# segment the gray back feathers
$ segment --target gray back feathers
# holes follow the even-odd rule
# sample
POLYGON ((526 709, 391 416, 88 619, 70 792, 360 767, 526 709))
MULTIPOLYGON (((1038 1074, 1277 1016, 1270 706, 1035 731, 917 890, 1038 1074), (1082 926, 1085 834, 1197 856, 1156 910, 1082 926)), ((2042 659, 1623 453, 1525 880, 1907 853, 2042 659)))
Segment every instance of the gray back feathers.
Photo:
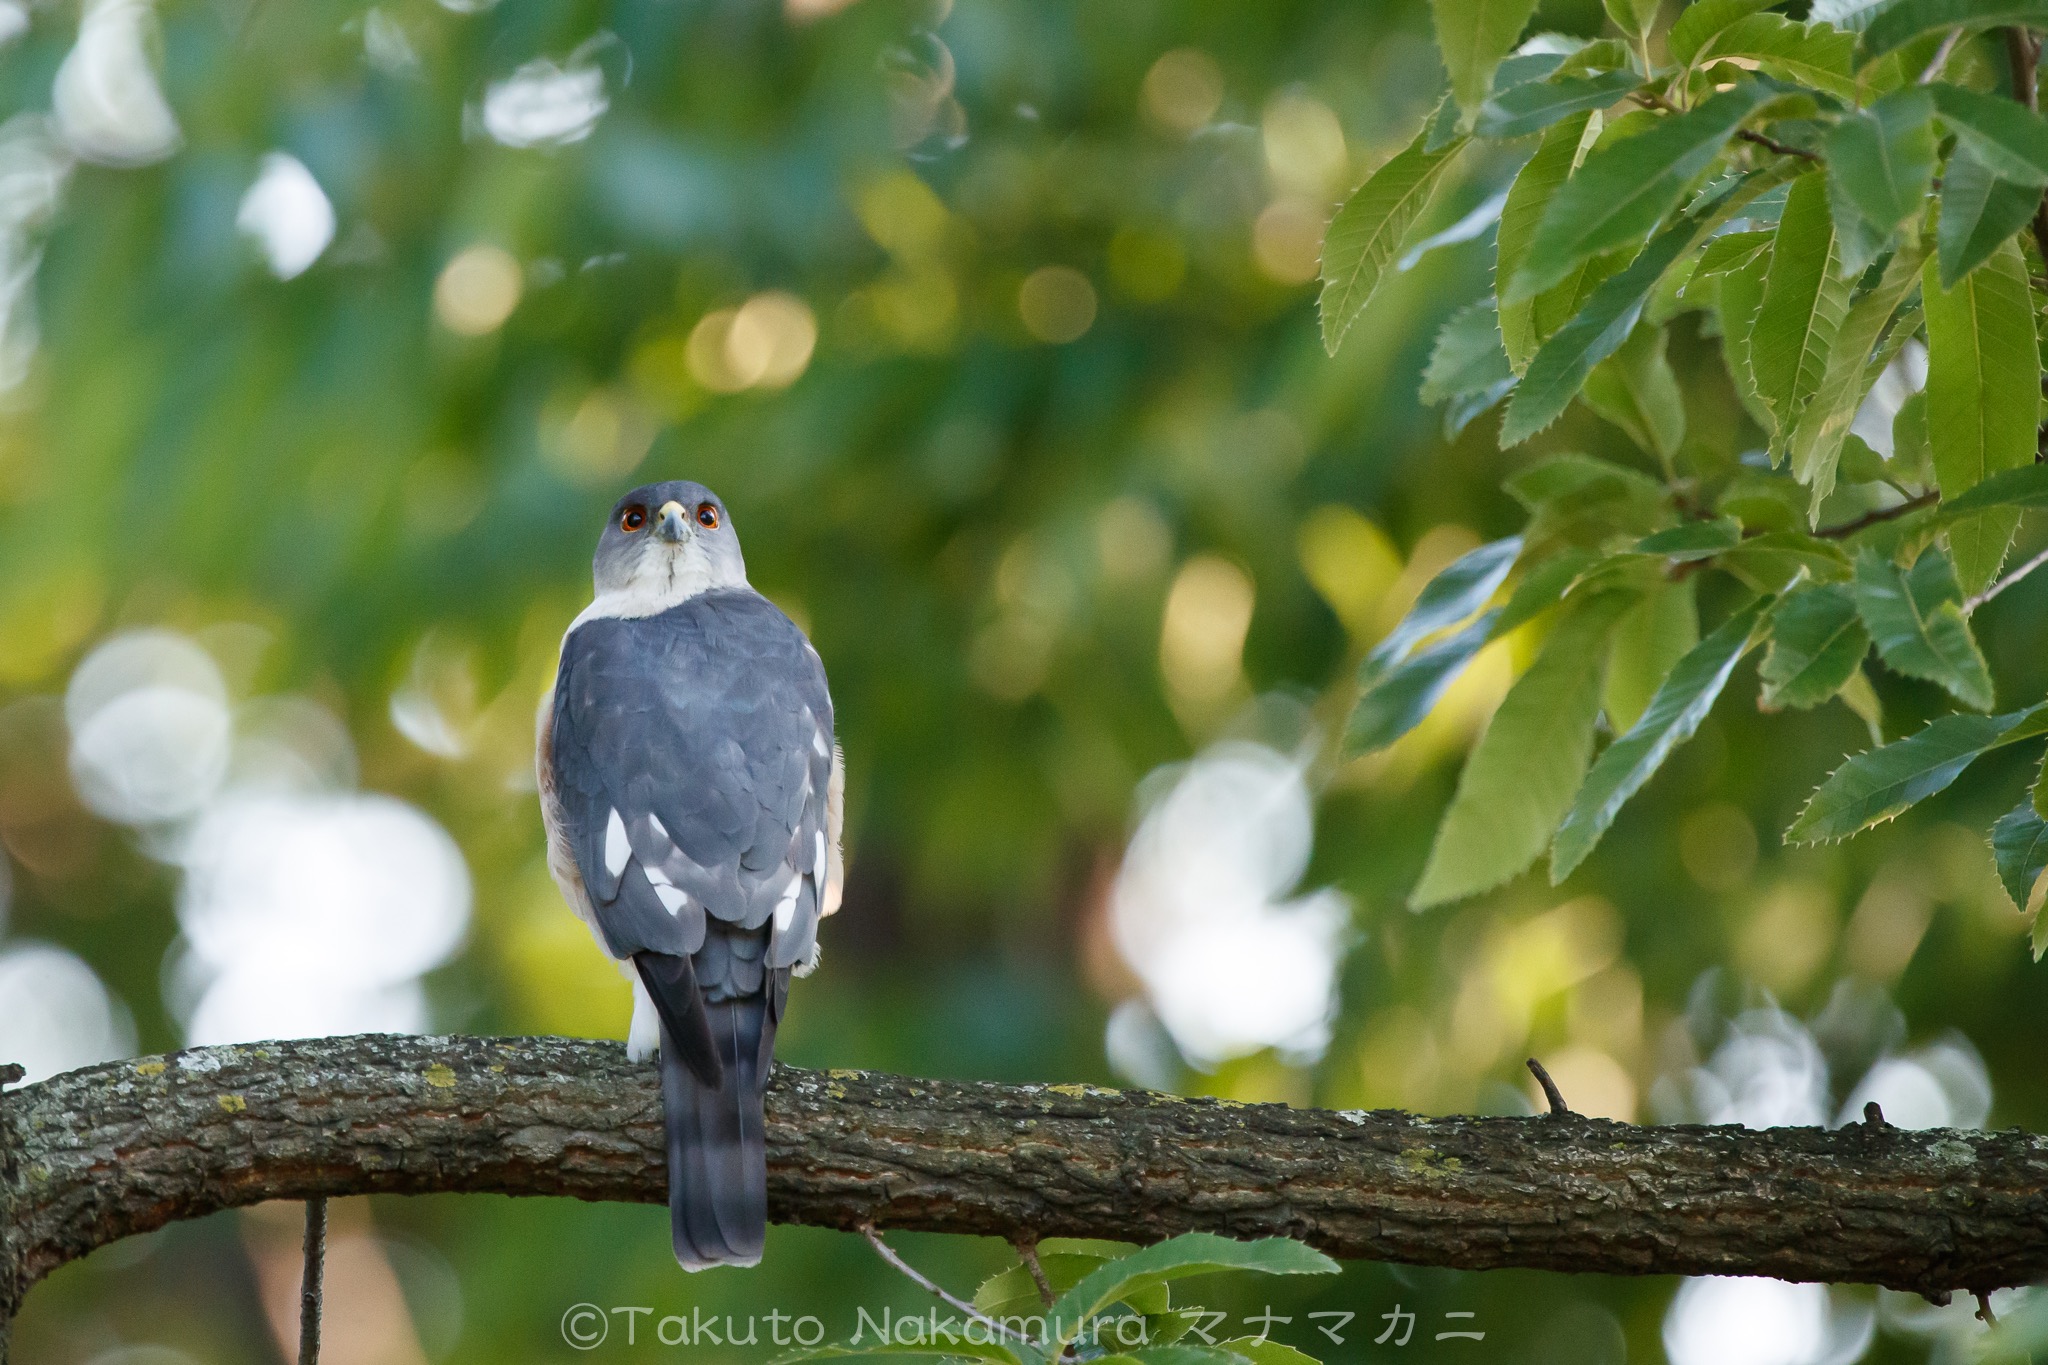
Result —
POLYGON ((812 951, 826 869, 826 806, 833 751, 833 715, 822 663, 792 621, 749 587, 705 591, 656 616, 587 619, 565 639, 554 701, 551 764, 559 814, 608 949, 621 958, 643 950, 690 956, 706 946, 707 917, 742 930, 770 929, 764 951, 754 935, 716 935, 721 950, 699 959, 699 983, 709 1001, 759 992, 765 971, 804 962, 812 951))

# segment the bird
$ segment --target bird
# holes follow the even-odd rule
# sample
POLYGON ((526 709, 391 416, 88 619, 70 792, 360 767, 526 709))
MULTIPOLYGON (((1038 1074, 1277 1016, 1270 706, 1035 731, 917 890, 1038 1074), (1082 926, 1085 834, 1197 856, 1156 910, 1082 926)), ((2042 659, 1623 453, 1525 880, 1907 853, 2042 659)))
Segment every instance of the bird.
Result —
POLYGON ((626 1044, 629 1060, 660 1059, 673 1250, 685 1270, 760 1262, 767 1219, 763 1090, 791 981, 817 965, 819 920, 838 909, 843 881, 844 761, 822 658, 799 626, 749 584, 739 541, 724 501, 702 484, 678 480, 635 487, 615 504, 593 558, 594 597, 564 632, 556 676, 537 716, 536 766, 549 869, 566 900, 632 984, 634 1007, 626 1044))

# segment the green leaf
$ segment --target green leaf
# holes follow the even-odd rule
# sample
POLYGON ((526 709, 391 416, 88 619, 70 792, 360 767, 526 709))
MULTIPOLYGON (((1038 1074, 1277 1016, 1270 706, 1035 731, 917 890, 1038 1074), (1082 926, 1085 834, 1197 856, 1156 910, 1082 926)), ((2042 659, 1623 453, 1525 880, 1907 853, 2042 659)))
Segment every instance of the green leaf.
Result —
POLYGON ((1870 364, 1875 346, 1901 303, 1920 281, 1921 247, 1917 238, 1902 246, 1887 266, 1879 282, 1849 309, 1828 347, 1821 380, 1801 410, 1787 445, 1793 477, 1811 489, 1809 517, 1817 522, 1821 504, 1833 491, 1838 463, 1853 420, 1882 367, 1870 364))
POLYGON ((1933 124, 1934 102, 1926 88, 1916 87, 1882 97, 1869 110, 1843 115, 1824 142, 1830 198, 1837 229, 1859 218, 1867 228, 1839 247, 1841 274, 1858 275, 1882 248, 1893 230, 1924 205, 1931 187, 1939 149, 1933 124))
POLYGON ((1626 269, 1599 284, 1582 310, 1538 349, 1512 399, 1503 422, 1499 443, 1504 450, 1547 428, 1564 411, 1598 363, 1622 347, 1634 329, 1649 295, 1666 269, 1693 244, 1703 225, 1685 218, 1652 240, 1626 269))
POLYGON ((1361 665, 1360 682, 1366 685, 1406 657, 1421 640, 1469 618, 1486 604, 1506 579, 1524 545, 1521 537, 1509 537, 1476 547, 1440 571, 1423 587, 1407 614, 1369 653, 1361 665))
POLYGON ((1946 788, 1972 762, 1988 750, 2040 733, 2042 706, 2000 716, 1952 715, 1938 718, 1907 739, 1854 756, 1818 787, 1785 837, 1787 843, 1811 843, 1845 838, 1895 816, 1919 801, 1946 788))
POLYGON ((1614 734, 1625 733, 1641 718, 1660 687, 1680 660, 1700 642, 1694 578, 1660 582, 1622 618, 1614 639, 1602 687, 1602 705, 1614 734))
POLYGON ((1677 204, 1692 180, 1705 170, 1740 125, 1771 93, 1760 83, 1750 82, 1715 95, 1690 112, 1664 117, 1649 131, 1605 145, 1589 155, 1581 169, 1552 198, 1527 257, 1510 283, 1508 298, 1530 297, 1563 280, 1573 267, 1590 256, 1621 247, 1647 234, 1677 204))
POLYGON ((2027 226, 2042 201, 2042 190, 1999 178, 1965 147, 1959 147, 1950 157, 1944 173, 1936 232, 1941 288, 1947 289, 1984 262, 1999 245, 2027 226))
MULTIPOLYGON (((1892 422, 1893 452, 1890 467, 1893 479, 1903 484, 1925 488, 1933 484, 1930 440, 1927 429, 1925 388, 1902 402, 1892 422)), ((1971 491, 1975 495, 1995 479, 1971 491)))
POLYGON ((1313 1358, 1294 1348, 1268 1338, 1250 1337, 1231 1338, 1221 1343, 1221 1347, 1244 1357, 1255 1365, 1319 1365, 1313 1358))
POLYGON ((1742 541, 1742 525, 1733 518, 1720 517, 1715 519, 1690 521, 1640 539, 1634 547, 1635 553, 1668 557, 1678 562, 1708 558, 1734 548, 1742 541))
POLYGON ((1685 435, 1686 419, 1682 393, 1667 356, 1667 336, 1664 328, 1640 322, 1622 346, 1588 373, 1581 396, 1589 408, 1624 431, 1640 447, 1652 453, 1669 468, 1685 435))
POLYGON ((1943 82, 1927 87, 1942 118, 1977 161, 2003 179, 2038 188, 2048 186, 2048 121, 2015 100, 1995 97, 1943 82))
POLYGON ((1706 42, 1731 24, 1772 7, 1779 0, 1699 0, 1683 9, 1667 35, 1667 50, 1672 60, 1682 66, 1690 66, 1706 42))
POLYGON ((1502 636, 1524 624, 1561 600, 1602 557, 1598 552, 1584 549, 1568 549, 1528 570, 1511 595, 1494 627, 1497 637, 1502 636))
POLYGON ((1002 1336, 996 1342, 978 1341, 942 1325, 936 1333, 925 1327, 926 1341, 901 1344, 893 1340, 880 1340, 864 1345, 825 1345, 797 1350, 776 1357, 771 1365, 794 1365, 798 1362, 866 1357, 939 1357, 960 1360, 981 1360, 997 1365, 1046 1365, 1046 1355, 1033 1345, 1002 1336))
POLYGON ((1428 646, 1379 673, 1365 686, 1348 722, 1343 752, 1349 757, 1370 752, 1393 742, 1420 722, 1459 673, 1494 636, 1499 610, 1489 611, 1468 626, 1428 646))
POLYGON ((1321 269, 1323 285, 1319 303, 1325 349, 1334 356, 1347 331, 1366 308, 1416 220, 1420 217, 1465 141, 1458 137, 1436 152, 1425 149, 1426 130, 1353 191, 1332 220, 1326 232, 1321 269))
POLYGON ((1092 1365, 1253 1365, 1252 1357, 1222 1345, 1210 1346, 1175 1344, 1161 1344, 1096 1358, 1092 1365))
MULTIPOLYGON (((1937 271, 1930 265, 1923 287, 1928 345, 1927 416, 1935 473, 1943 498, 1954 499, 1995 473, 2034 463, 2041 401, 2041 366, 2025 261, 2017 242, 2000 243, 1983 265, 1947 290, 1940 288, 1937 271)), ((2000 509, 1952 524, 1948 535, 1957 570, 1966 591, 1977 592, 1997 574, 2017 525, 2017 513, 2000 509)))
POLYGON ((1535 152, 1515 178, 1504 203, 1496 237, 1497 258, 1495 275, 1498 322, 1505 350, 1515 374, 1523 373, 1541 338, 1535 330, 1533 299, 1501 304, 1498 297, 1526 255, 1544 211, 1555 192, 1567 179, 1585 151, 1587 129, 1595 115, 1584 112, 1568 116, 1545 132, 1535 152))
POLYGON ((1491 92, 1496 68, 1511 51, 1535 9, 1536 0, 1430 0, 1439 51, 1451 79, 1453 97, 1469 124, 1491 92))
POLYGON ((1716 292, 1715 309, 1721 335, 1724 362, 1739 400, 1761 428, 1768 432, 1775 430, 1775 420, 1760 394, 1751 341, 1766 289, 1771 256, 1768 249, 1752 257, 1742 269, 1731 269, 1722 275, 1716 292))
MULTIPOLYGON (((1026 1266, 1019 1264, 992 1275, 979 1286, 972 1300, 974 1307, 998 1321, 1011 1316, 1033 1316, 1045 1310, 1037 1282, 1026 1266)), ((1038 1251, 1041 1266, 1056 1294, 1068 1290, 1102 1265, 1133 1250, 1126 1246, 1109 1252, 1062 1252, 1050 1250, 1041 1242, 1038 1251)), ((1166 1313, 1171 1305, 1164 1285, 1153 1285, 1133 1294, 1126 1302, 1136 1314, 1166 1313)))
POLYGON ((1857 92, 1854 70, 1856 37, 1826 25, 1803 24, 1775 14, 1754 13, 1725 25, 1699 48, 1686 64, 1699 65, 1711 60, 1728 57, 1754 60, 1766 73, 1784 80, 1823 90, 1842 99, 1855 100, 1857 92))
POLYGON ((1244 1243, 1208 1233, 1188 1233, 1143 1249, 1099 1268, 1058 1298, 1049 1316, 1059 1326, 1058 1345, 1071 1342, 1089 1319, 1145 1286, 1188 1276, 1227 1270, 1245 1270, 1273 1274, 1331 1274, 1340 1269, 1335 1261, 1297 1241, 1275 1237, 1244 1243))
POLYGON ((1650 32, 1660 5, 1660 0, 1602 0, 1609 16, 1623 32, 1634 38, 1640 39, 1650 32))
POLYGON ((2048 869, 2048 824, 2029 799, 2023 799, 2016 808, 1998 820, 1992 828, 1991 841, 1996 866, 2001 882, 2017 908, 2024 913, 2031 898, 2032 890, 2044 869, 2048 869))
POLYGON ((1514 378, 1503 349, 1495 305, 1492 299, 1482 299, 1455 312, 1438 334, 1430 360, 1424 371, 1419 400, 1426 404, 1436 404, 1453 397, 1492 389, 1514 378))
POLYGON ((1853 571, 1849 559, 1838 546, 1797 531, 1774 531, 1751 537, 1718 557, 1717 564, 1759 593, 1776 594, 1787 590, 1801 573, 1818 582, 1847 580, 1853 571))
POLYGON ((2029 464, 2016 469, 2009 469, 1993 475, 1956 498, 1942 501, 1935 510, 1933 518, 1938 524, 1964 519, 1991 509, 2027 509, 2048 506, 2048 465, 2029 464))
POLYGON ((1510 687, 1462 769, 1455 795, 1441 822, 1426 866, 1410 898, 1410 908, 1425 908, 1486 891, 1527 869, 1542 853, 1586 771, 1591 755, 1606 646, 1622 612, 1631 604, 1629 593, 1605 593, 1565 610, 1531 667, 1510 687))
POLYGON ((1993 705, 1993 691, 1988 669, 1960 609, 1961 596, 1951 564, 1936 549, 1924 551, 1909 572, 1870 549, 1859 553, 1851 589, 1859 612, 1887 665, 1900 674, 1937 683, 1965 704, 1984 711, 1993 705))
POLYGON ((1829 209, 1825 179, 1818 173, 1808 173, 1793 181, 1778 229, 1760 305, 1748 338, 1749 361, 1756 391, 1779 433, 1773 448, 1782 451, 1805 404, 1824 376, 1829 348, 1847 312, 1851 286, 1835 269, 1838 249, 1829 209))
POLYGON ((1862 34, 1866 60, 1889 52, 1932 30, 1964 26, 1978 28, 2010 24, 2048 27, 2048 0, 1896 0, 1876 13, 1862 34))
POLYGON ((1641 77, 1628 68, 1585 76, 1560 74, 1546 81, 1531 82, 1498 92, 1482 106, 1473 132, 1481 138, 1503 142, 1537 133, 1572 114, 1608 108, 1641 84, 1641 77))
POLYGON ((1766 706, 1806 709, 1823 703, 1839 693, 1857 671, 1872 642, 1858 614, 1853 594, 1841 584, 1826 584, 1799 591, 1781 600, 1773 612, 1770 644, 1759 671, 1763 680, 1762 699, 1766 706))
POLYGON ((1551 884, 1561 883, 1592 852, 1623 806, 1659 768, 1670 752, 1694 734, 1721 692, 1740 657, 1748 650, 1767 603, 1761 600, 1744 607, 1681 659, 1636 724, 1600 754, 1552 843, 1551 884))

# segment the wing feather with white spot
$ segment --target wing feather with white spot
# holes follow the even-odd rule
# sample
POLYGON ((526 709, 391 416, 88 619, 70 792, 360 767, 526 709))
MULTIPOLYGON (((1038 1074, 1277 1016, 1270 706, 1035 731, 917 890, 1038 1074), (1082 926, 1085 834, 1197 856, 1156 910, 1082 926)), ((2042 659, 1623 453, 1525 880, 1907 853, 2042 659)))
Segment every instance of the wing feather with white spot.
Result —
POLYGON ((836 837, 829 797, 835 768, 831 703, 821 662, 792 622, 757 593, 737 588, 705 593, 655 617, 587 619, 564 640, 552 730, 554 784, 562 822, 608 947, 620 958, 644 950, 686 954, 707 953, 707 917, 742 931, 765 930, 759 950, 752 935, 716 934, 718 962, 700 962, 699 979, 711 996, 758 991, 762 970, 796 966, 810 959, 836 837))

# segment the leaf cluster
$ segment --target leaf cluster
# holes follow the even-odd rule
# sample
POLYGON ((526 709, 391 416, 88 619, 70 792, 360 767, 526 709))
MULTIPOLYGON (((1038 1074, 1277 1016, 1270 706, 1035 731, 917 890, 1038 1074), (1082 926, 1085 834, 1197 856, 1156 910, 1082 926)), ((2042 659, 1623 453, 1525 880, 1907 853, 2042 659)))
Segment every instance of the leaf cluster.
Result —
MULTIPOLYGON (((2048 123, 2037 110, 2030 24, 2048 24, 2048 5, 1919 0, 1818 6, 1802 20, 1766 0, 1695 0, 1665 25, 1658 0, 1606 0, 1617 36, 1581 43, 1543 34, 1518 49, 1534 0, 1435 0, 1432 10, 1451 89, 1419 134, 1341 206, 1325 242, 1321 312, 1325 345, 1339 347, 1436 194, 1488 143, 1527 149, 1501 200, 1491 293, 1457 312, 1441 330, 1421 390, 1454 435, 1494 408, 1503 450, 1539 439, 1576 403, 1621 431, 1644 453, 1641 467, 1551 450, 1506 482, 1529 516, 1522 534, 1475 549, 1432 581, 1409 616, 1364 659, 1346 743, 1352 755, 1383 747, 1414 726, 1486 645, 1525 631, 1534 659, 1506 694, 1466 765, 1412 900, 1430 905, 1488 890, 1547 855, 1556 882, 1589 857, 1626 803, 1703 723, 1746 653, 1759 652, 1762 708, 1804 710, 1839 698, 1866 720, 1877 747, 1850 760, 1815 792, 1786 837, 1795 842, 1846 838, 1947 787, 1976 756, 2048 730, 2048 702, 2003 713, 1970 617, 1998 581, 2024 512, 2048 502, 2042 440, 2043 192, 2048 186, 2048 123), (1667 357, 1671 329, 1688 313, 1698 335, 1718 340, 1731 388, 1761 440, 1744 452, 1688 436, 1687 395, 1667 357), (1890 672, 1939 685, 1964 711, 1890 745, 1866 666, 1873 652, 1890 672), (1925 388, 1902 403, 1871 396, 1911 349, 1925 360, 1925 388), (1703 632, 1700 587, 1729 579, 1705 600, 1738 604, 1703 632)), ((2048 794, 2039 786, 1990 836, 2006 888, 2023 908, 2048 856, 2048 794)))

